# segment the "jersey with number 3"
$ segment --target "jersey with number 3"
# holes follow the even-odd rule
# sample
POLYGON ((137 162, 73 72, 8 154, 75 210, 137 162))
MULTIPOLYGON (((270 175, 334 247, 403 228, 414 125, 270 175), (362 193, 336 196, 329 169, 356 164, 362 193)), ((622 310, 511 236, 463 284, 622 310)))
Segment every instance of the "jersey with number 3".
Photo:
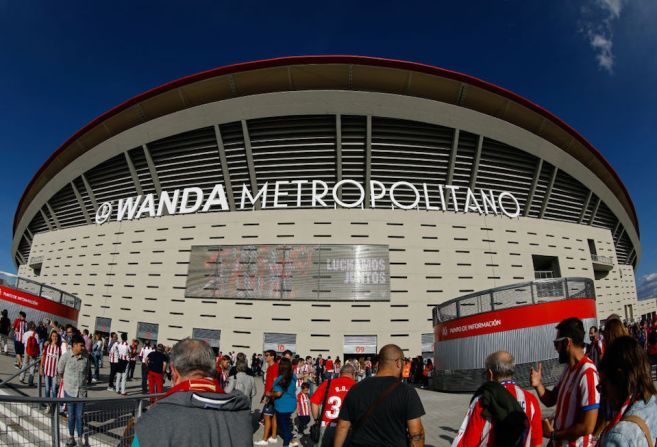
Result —
MULTIPOLYGON (((330 381, 330 386, 324 407, 322 418, 322 423, 327 424, 335 421, 338 417, 343 402, 349 390, 356 382, 352 379, 348 377, 339 377, 330 381)), ((327 380, 320 385, 311 398, 311 402, 321 407, 322 405, 329 381, 327 380)))

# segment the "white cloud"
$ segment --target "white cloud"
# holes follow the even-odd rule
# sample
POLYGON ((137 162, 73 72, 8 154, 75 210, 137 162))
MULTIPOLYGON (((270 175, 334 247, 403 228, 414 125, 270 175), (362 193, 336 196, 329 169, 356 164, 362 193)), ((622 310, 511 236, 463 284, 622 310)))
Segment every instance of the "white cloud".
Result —
POLYGON ((605 35, 591 33, 589 36, 591 45, 596 51, 596 58, 600 67, 611 73, 613 70, 614 59, 612 51, 612 42, 611 37, 603 36, 605 35))
POLYGON ((646 275, 644 275, 640 278, 637 289, 637 294, 639 298, 652 298, 657 297, 657 271, 646 275))
POLYGON ((598 5, 603 9, 609 12, 614 18, 619 18, 620 14, 623 4, 623 0, 597 0, 598 5))
POLYGON ((625 0, 592 0, 592 3, 585 5, 582 9, 582 26, 581 30, 587 37, 592 48, 595 52, 599 68, 603 69, 611 74, 613 71, 615 60, 613 52, 613 22, 620 18, 625 0))

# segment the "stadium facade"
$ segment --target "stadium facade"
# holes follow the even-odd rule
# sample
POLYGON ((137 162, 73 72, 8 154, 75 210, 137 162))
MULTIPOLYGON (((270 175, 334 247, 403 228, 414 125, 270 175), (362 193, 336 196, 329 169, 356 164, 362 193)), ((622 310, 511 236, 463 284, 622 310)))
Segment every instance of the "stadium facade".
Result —
POLYGON ((508 91, 469 76, 421 64, 355 56, 289 57, 228 66, 190 76, 148 91, 106 112, 71 137, 44 163, 25 190, 15 214, 12 253, 20 275, 72 293, 82 299, 79 321, 82 328, 117 331, 170 343, 189 335, 202 336, 224 351, 293 350, 305 354, 370 355, 385 343, 396 342, 412 356, 433 351, 432 307, 463 295, 543 278, 584 278, 592 281, 599 317, 615 312, 629 319, 655 310, 637 301, 634 272, 641 254, 637 217, 631 198, 617 174, 598 151, 572 128, 539 106, 508 91))

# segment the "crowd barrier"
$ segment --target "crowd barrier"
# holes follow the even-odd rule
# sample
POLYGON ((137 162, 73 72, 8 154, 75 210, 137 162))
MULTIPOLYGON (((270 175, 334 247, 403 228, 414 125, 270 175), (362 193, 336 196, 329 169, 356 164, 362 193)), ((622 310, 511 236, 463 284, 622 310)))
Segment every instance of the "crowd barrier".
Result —
MULTIPOLYGON (((129 447, 132 443, 134 432, 134 423, 148 407, 151 398, 163 396, 163 394, 105 398, 42 398, 43 383, 40 376, 36 375, 35 380, 39 397, 18 396, 8 389, 11 383, 21 375, 21 370, 0 383, 0 446, 19 447, 35 446, 42 447, 63 447, 69 439, 68 420, 68 404, 83 404, 82 421, 83 441, 80 445, 77 430, 75 435, 77 446, 102 447, 129 447)), ((39 364, 38 360, 28 365, 28 369, 39 364)))
POLYGON ((69 438, 68 417, 65 410, 67 405, 80 403, 84 404, 83 415, 83 443, 78 445, 93 447, 129 447, 132 443, 134 432, 134 423, 148 407, 150 398, 155 395, 144 395, 116 398, 67 398, 61 399, 28 397, 11 395, 0 389, 0 445, 14 447, 34 446, 45 447, 55 447, 64 446, 69 438))

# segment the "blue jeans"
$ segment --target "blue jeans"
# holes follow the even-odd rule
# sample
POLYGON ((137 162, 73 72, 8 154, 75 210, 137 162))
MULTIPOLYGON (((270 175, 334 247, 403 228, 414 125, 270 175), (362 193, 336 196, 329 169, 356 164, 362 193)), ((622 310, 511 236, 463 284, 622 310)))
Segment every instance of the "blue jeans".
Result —
POLYGON ((50 398, 57 398, 58 384, 57 378, 56 377, 44 376, 45 382, 45 396, 43 397, 50 398))
POLYGON ((94 352, 92 357, 94 365, 94 378, 99 381, 99 371, 102 361, 102 356, 103 356, 102 352, 94 352))
MULTIPOLYGON (((83 418, 84 404, 79 402, 73 403, 67 403, 68 415, 68 428, 70 436, 73 437, 75 428, 77 432, 79 437, 82 437, 83 431, 83 418)), ((64 392, 64 396, 67 398, 71 398, 71 396, 64 392)))
POLYGON ((288 447, 292 438, 292 428, 291 413, 282 413, 276 412, 277 424, 278 433, 279 433, 283 440, 283 447, 288 447))

